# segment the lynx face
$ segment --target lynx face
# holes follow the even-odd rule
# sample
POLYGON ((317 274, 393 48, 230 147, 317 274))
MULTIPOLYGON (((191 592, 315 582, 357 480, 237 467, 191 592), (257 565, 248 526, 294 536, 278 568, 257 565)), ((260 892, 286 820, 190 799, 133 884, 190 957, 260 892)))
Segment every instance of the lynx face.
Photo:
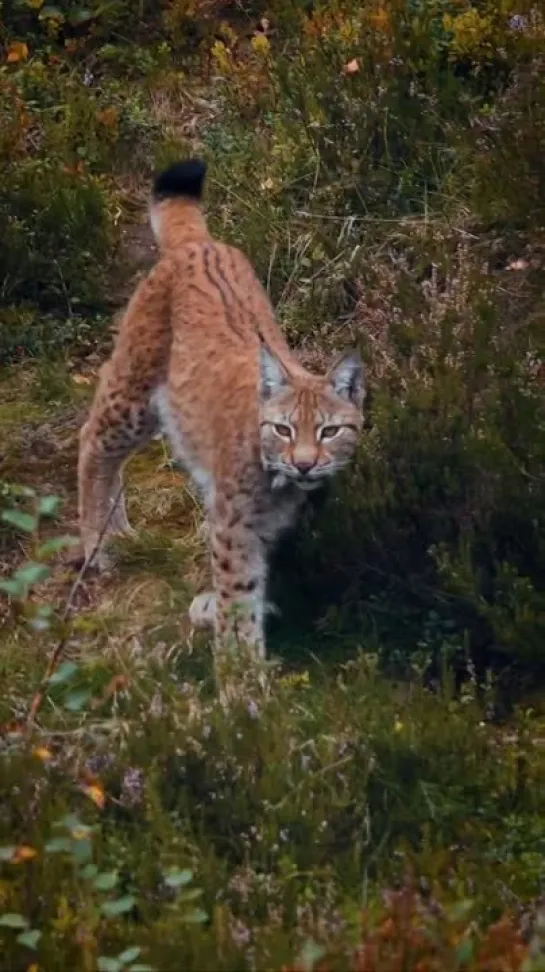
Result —
POLYGON ((340 359, 325 378, 316 378, 310 381, 288 375, 282 364, 266 348, 261 349, 260 428, 262 466, 273 475, 273 485, 281 485, 287 481, 295 483, 302 490, 314 489, 322 479, 332 476, 349 463, 354 454, 363 420, 362 407, 364 398, 363 367, 358 355, 352 353, 340 359))

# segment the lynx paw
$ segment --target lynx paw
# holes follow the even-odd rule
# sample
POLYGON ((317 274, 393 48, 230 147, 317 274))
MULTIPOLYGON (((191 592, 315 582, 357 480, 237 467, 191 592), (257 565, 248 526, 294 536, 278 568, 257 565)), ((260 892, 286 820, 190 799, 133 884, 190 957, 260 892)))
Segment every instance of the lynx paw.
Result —
POLYGON ((98 550, 92 557, 91 561, 87 563, 93 548, 87 554, 82 545, 80 545, 69 553, 66 558, 67 564, 73 569, 80 571, 86 565, 85 570, 97 573, 105 572, 113 566, 113 560, 104 549, 98 550))
POLYGON ((189 618, 191 623, 194 628, 213 627, 215 620, 216 600, 214 592, 203 592, 194 597, 189 608, 189 618))
MULTIPOLYGON (((215 592, 207 591, 194 596, 189 608, 189 618, 193 628, 213 627, 215 622, 216 600, 215 592)), ((265 607, 265 614, 268 615, 280 616, 281 612, 277 606, 270 602, 266 602, 265 607)))

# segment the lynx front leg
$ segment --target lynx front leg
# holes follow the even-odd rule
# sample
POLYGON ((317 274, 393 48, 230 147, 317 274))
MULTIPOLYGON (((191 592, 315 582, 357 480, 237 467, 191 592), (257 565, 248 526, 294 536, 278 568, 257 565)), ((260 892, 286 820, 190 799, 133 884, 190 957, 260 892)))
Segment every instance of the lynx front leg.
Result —
POLYGON ((216 650, 221 651, 229 650, 234 645, 245 644, 255 650, 259 657, 265 657, 264 617, 265 613, 266 565, 265 548, 255 528, 252 515, 244 509, 246 496, 227 500, 221 497, 217 499, 210 526, 210 541, 212 561, 212 570, 215 592, 214 616, 216 650))
MULTIPOLYGON (((205 591, 196 595, 191 602, 189 609, 189 619, 193 628, 197 629, 204 628, 214 628, 215 624, 216 608, 216 596, 214 592, 210 591, 205 591)), ((269 615, 280 616, 281 612, 277 605, 267 600, 264 607, 265 616, 269 615)))

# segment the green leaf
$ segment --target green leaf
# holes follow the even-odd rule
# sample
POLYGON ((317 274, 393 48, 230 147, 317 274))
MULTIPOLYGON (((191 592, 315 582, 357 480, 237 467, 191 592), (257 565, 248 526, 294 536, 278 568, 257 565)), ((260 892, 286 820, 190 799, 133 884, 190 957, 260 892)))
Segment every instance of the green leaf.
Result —
POLYGON ((91 828, 87 825, 83 823, 77 815, 73 813, 69 813, 60 820, 54 822, 53 826, 57 828, 65 828, 71 832, 77 831, 85 835, 91 833, 91 828))
POLYGON ((164 877, 164 881, 167 886, 173 888, 178 888, 187 885, 193 878, 193 872, 187 868, 183 870, 172 870, 166 873, 164 877))
POLYGON ((42 631, 47 630, 50 626, 50 619, 54 613, 52 605, 43 604, 36 607, 36 611, 33 617, 28 618, 28 623, 31 628, 36 631, 42 631))
POLYGON ((85 866, 82 872, 82 876, 86 879, 91 879, 95 878, 98 872, 98 867, 94 864, 89 864, 85 866))
POLYGON ((107 917, 113 917, 130 912, 134 908, 136 901, 134 897, 130 895, 116 900, 104 902, 101 906, 102 913, 107 917))
POLYGON ((41 930, 27 930, 18 935, 16 941, 20 944, 25 946, 31 949, 35 949, 42 934, 41 930))
POLYGON ((2 513, 1 518, 4 522, 11 524, 21 531, 28 533, 32 533, 37 529, 38 521, 37 517, 21 510, 17 510, 7 510, 2 513))
POLYGON ((92 694, 90 689, 83 689, 69 693, 64 703, 65 708, 73 712, 81 711, 90 699, 92 694))
POLYGON ((35 497, 36 493, 33 488, 16 484, 11 484, 4 481, 2 483, 1 494, 4 498, 8 496, 14 498, 26 497, 31 498, 35 497))
POLYGON ((467 964, 472 958, 474 954, 474 948, 472 940, 465 936, 457 945, 455 955, 456 955, 457 967, 467 966, 467 964))
POLYGON ((45 565, 30 561, 15 573, 14 579, 28 588, 44 580, 50 576, 50 569, 45 565))
POLYGON ((112 890, 116 885, 118 881, 118 873, 114 871, 112 872, 105 872, 98 874, 93 883, 93 885, 97 890, 106 891, 112 890))
POLYGON ((0 582, 0 589, 10 596, 15 597, 22 597, 24 594, 24 587, 15 580, 13 579, 8 579, 0 582))
POLYGON ((52 494, 51 496, 46 496, 40 499, 38 510, 39 516, 52 516, 56 514, 62 503, 61 498, 52 494))
POLYGON ((76 546, 79 542, 77 538, 67 535, 53 538, 50 539, 40 546, 35 555, 41 559, 46 559, 55 555, 65 549, 76 546))
POLYGON ((11 861, 13 857, 16 847, 14 846, 6 846, 0 848, 0 861, 11 861))
POLYGON ((195 900, 202 895, 202 888, 193 888, 181 893, 181 901, 185 902, 189 902, 195 900))
POLYGON ((140 955, 141 951, 141 947, 137 946, 133 946, 120 953, 118 957, 119 961, 123 964, 128 964, 134 961, 140 955))
POLYGON ((447 911, 449 919, 456 922, 463 921, 468 919, 474 907, 474 903, 472 899, 463 899, 448 907, 447 911))
POLYGON ((155 972, 152 966, 146 964, 142 964, 138 963, 139 964, 134 964, 129 967, 129 972, 155 972))
POLYGON ((118 972, 122 969, 122 965, 117 958, 110 958, 103 956, 99 956, 97 962, 97 967, 100 972, 118 972))
POLYGON ((85 838, 74 840, 72 847, 72 853, 77 862, 81 865, 89 861, 92 857, 92 849, 91 840, 85 838))
POLYGON ((78 670, 78 666, 74 662, 64 661, 52 675, 49 680, 49 685, 60 685, 65 683, 72 679, 74 675, 78 670))
POLYGON ((311 939, 308 939, 302 949, 297 960, 296 964, 302 968, 303 972, 312 972, 315 966, 325 954, 325 949, 321 946, 311 939))
POLYGON ((71 841, 65 837, 56 837, 46 843, 45 847, 45 851, 49 853, 69 852, 72 847, 71 841))
POLYGON ((107 59, 117 57, 119 52, 119 46, 109 43, 107 43, 100 48, 98 53, 102 57, 107 59))
POLYGON ((47 6, 42 8, 39 15, 39 20, 56 19, 62 23, 65 19, 63 12, 59 7, 53 6, 47 6))
POLYGON ((28 928, 28 920, 21 915, 16 913, 5 913, 0 916, 0 926, 15 929, 24 929, 28 928))
POLYGON ((82 24, 94 19, 95 14, 94 16, 93 12, 85 8, 79 8, 70 13, 69 18, 70 23, 74 25, 82 24))
POLYGON ((202 909, 196 908, 188 912, 184 915, 183 920, 188 923, 195 924, 202 924, 208 920, 208 916, 206 912, 202 909))

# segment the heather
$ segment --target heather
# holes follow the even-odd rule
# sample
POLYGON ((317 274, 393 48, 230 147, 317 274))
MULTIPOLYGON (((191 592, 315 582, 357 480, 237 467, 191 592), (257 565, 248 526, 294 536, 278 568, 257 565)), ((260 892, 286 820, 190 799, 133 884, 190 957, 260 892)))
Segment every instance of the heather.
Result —
POLYGON ((466 0, 218 3, 184 0, 109 3, 0 3, 0 279, 0 563, 0 780, 0 966, 7 970, 317 969, 362 972, 535 972, 543 968, 544 823, 545 401, 543 388, 545 171, 545 21, 539 3, 466 0), (68 557, 74 532, 77 436, 119 309, 156 254, 145 216, 149 181, 156 167, 193 152, 210 164, 206 207, 214 231, 250 254, 290 341, 311 368, 348 345, 358 345, 367 367, 366 426, 354 466, 307 510, 296 533, 279 549, 271 586, 283 615, 270 621, 270 664, 263 670, 247 657, 232 660, 230 705, 218 693, 209 639, 188 630, 187 604, 208 578, 199 502, 160 441, 133 460, 128 470, 130 514, 139 536, 119 547, 119 567, 107 577, 76 577, 68 557))

